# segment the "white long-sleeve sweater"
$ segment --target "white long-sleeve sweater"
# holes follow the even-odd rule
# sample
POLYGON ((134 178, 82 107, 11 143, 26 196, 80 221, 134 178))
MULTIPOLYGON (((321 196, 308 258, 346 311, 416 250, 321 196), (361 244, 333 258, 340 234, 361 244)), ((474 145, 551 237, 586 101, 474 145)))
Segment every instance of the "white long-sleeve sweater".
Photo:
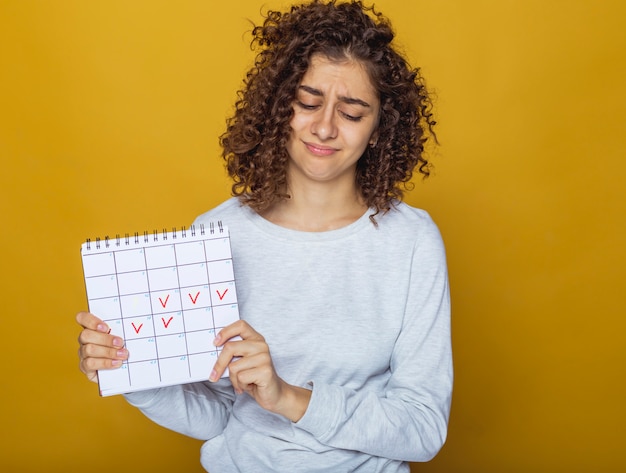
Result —
POLYGON ((300 232, 273 225, 233 198, 197 218, 196 224, 220 220, 229 227, 240 316, 266 338, 277 374, 288 383, 312 389, 312 397, 305 415, 295 423, 263 409, 247 394, 235 395, 227 379, 214 383, 197 383, 129 394, 127 400, 155 422, 173 430, 206 441, 201 452, 202 465, 211 472, 409 472, 408 462, 430 460, 445 442, 452 390, 452 366, 449 293, 444 247, 438 229, 426 212, 399 202, 396 209, 376 217, 378 227, 369 220, 371 210, 347 227, 325 232, 300 232))

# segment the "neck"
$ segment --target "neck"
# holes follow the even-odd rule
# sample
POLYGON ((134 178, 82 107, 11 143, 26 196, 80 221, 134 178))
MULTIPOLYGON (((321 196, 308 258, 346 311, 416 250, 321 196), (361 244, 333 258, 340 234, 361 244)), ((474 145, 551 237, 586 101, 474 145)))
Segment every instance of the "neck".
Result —
POLYGON ((331 186, 317 183, 313 184, 290 186, 289 193, 291 198, 280 201, 261 214, 265 218, 271 222, 284 227, 296 230, 314 232, 334 230, 350 224, 359 219, 368 208, 354 184, 350 186, 331 186))

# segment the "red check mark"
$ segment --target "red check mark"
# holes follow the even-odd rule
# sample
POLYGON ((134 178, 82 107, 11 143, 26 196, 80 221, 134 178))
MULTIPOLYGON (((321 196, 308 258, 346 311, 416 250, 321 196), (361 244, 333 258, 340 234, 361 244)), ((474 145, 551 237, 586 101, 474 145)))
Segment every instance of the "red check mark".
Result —
POLYGON ((170 324, 173 319, 173 317, 170 317, 167 321, 167 323, 164 318, 161 319, 163 323, 165 328, 168 328, 169 323, 170 324))
POLYGON ((170 296, 168 294, 164 301, 159 297, 159 300, 163 308, 165 308, 170 296))
POLYGON ((224 300, 223 299, 228 291, 228 289, 225 289, 223 293, 220 293, 219 290, 216 290, 217 293, 220 300, 224 300))
POLYGON ((198 298, 200 294, 200 291, 198 291, 194 298, 191 294, 191 293, 188 294, 193 304, 196 304, 198 298))
POLYGON ((141 329, 143 325, 143 323, 141 323, 138 327, 133 323, 130 324, 132 325, 134 330, 135 330, 136 334, 138 334, 141 329))

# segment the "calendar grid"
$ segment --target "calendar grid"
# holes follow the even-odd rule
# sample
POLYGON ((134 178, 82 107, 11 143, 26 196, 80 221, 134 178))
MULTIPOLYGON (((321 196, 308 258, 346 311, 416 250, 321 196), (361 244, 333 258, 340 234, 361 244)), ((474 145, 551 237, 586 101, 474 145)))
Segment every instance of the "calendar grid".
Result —
MULTIPOLYGON (((185 336, 185 350, 188 357, 189 355, 189 346, 187 338, 185 336)), ((181 287, 180 276, 177 272, 177 277, 178 287, 181 287)), ((183 316, 182 321, 183 331, 186 333, 185 321, 183 316)), ((187 366, 188 370, 188 376, 191 376, 191 371, 189 365, 187 366)), ((174 254, 175 262, 176 266, 178 266, 178 261, 176 258, 176 254, 174 254)), ((209 259, 206 256, 206 252, 205 254, 205 260, 209 259)))
MULTIPOLYGON (((126 369, 128 365, 124 361, 122 369, 122 377, 125 373, 125 379, 122 380, 123 384, 128 383, 130 386, 130 372, 126 369)), ((121 324, 121 331, 120 335, 124 341, 126 338, 125 330, 123 324, 121 324)), ((117 266, 114 257, 113 262, 115 274, 117 274, 117 266)), ((120 290, 119 285, 119 281, 116 281, 117 287, 117 292, 119 296, 120 290)), ((121 299, 118 298, 119 310, 121 315, 121 299)))
POLYGON ((202 228, 149 234, 145 231, 142 239, 137 232, 132 240, 127 233, 123 239, 117 236, 114 245, 108 237, 103 242, 97 238, 95 246, 88 240, 81 248, 86 288, 90 311, 107 323, 112 333, 124 339, 129 356, 120 369, 100 370, 98 374, 101 395, 105 396, 169 385, 207 380, 220 350, 212 344, 216 331, 239 318, 234 274, 228 229, 219 222, 208 229, 202 228))

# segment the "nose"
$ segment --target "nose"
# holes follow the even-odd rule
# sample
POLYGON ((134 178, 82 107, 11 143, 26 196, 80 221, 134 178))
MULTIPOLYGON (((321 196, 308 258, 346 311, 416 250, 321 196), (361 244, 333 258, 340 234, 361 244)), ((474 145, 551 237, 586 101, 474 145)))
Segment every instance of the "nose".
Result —
POLYGON ((335 113, 332 107, 321 107, 317 112, 311 125, 311 132, 322 141, 336 138, 338 129, 335 122, 335 113))

